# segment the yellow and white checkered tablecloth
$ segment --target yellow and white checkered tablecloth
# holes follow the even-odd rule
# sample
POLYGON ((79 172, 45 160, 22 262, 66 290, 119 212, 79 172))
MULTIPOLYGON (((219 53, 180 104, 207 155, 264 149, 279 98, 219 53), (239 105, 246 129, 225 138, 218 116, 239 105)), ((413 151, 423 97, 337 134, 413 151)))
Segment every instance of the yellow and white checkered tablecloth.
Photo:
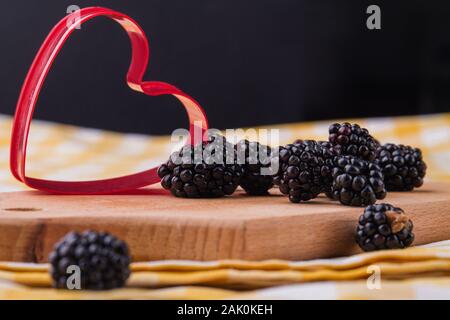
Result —
MULTIPOLYGON (((285 261, 217 261, 211 262, 171 261, 138 262, 132 263, 132 275, 126 288, 103 292, 51 290, 47 264, 0 263, 0 299, 143 299, 312 299, 316 298, 331 299, 428 299, 439 298, 450 299, 450 240, 422 247, 362 254, 343 258, 301 262, 285 261), (381 287, 372 288, 368 282, 372 266, 379 268, 381 275, 381 287)), ((61 180, 103 178, 139 171, 157 165, 166 160, 173 147, 168 136, 149 136, 133 134, 121 134, 38 121, 34 121, 31 130, 28 152, 27 171, 30 176, 61 180)), ((450 113, 434 115, 392 118, 350 119, 369 129, 381 141, 407 144, 422 148, 428 166, 427 179, 450 181, 450 113)), ((11 117, 0 115, 0 192, 23 190, 27 188, 13 179, 9 172, 9 138, 11 126, 11 117)), ((287 124, 272 127, 280 129, 280 143, 285 144, 297 139, 325 139, 330 121, 287 124)))

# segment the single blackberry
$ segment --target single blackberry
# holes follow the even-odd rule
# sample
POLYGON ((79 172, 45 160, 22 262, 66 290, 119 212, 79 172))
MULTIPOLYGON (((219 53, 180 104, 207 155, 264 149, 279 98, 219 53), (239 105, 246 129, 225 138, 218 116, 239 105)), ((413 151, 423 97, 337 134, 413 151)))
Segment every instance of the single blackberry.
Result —
POLYGON ((383 176, 381 168, 377 165, 368 161, 363 160, 349 156, 339 156, 335 158, 335 166, 332 173, 333 179, 333 184, 331 190, 333 200, 339 200, 342 204, 354 206, 366 206, 375 203, 377 199, 384 199, 386 195, 386 191, 383 180, 383 176))
POLYGON ((67 289, 67 281, 72 273, 67 271, 69 266, 76 266, 80 268, 80 281, 82 289, 97 290, 103 290, 123 287, 130 274, 129 266, 130 262, 129 250, 125 242, 122 241, 110 234, 104 232, 86 231, 80 234, 76 232, 70 232, 56 244, 48 259, 51 266, 51 274, 56 288, 62 288, 67 289))
POLYGON ((366 207, 364 213, 360 216, 355 238, 359 246, 365 251, 371 251, 383 249, 396 249, 405 248, 411 245, 414 241, 413 226, 412 222, 402 209, 393 206, 389 204, 384 203, 382 204, 370 205, 366 207))
POLYGON ((329 127, 329 142, 333 145, 337 145, 341 147, 341 154, 346 155, 354 156, 364 160, 373 161, 375 157, 376 150, 380 143, 368 133, 370 132, 365 128, 361 128, 358 124, 351 124, 346 122, 341 124, 337 123, 333 124, 329 127))
POLYGON ((273 187, 273 178, 271 173, 270 175, 271 163, 271 149, 268 147, 257 142, 250 142, 247 140, 241 140, 235 146, 237 155, 238 163, 243 165, 243 169, 244 173, 241 178, 240 182, 240 186, 244 189, 247 194, 254 195, 267 195, 269 189, 273 187))
POLYGON ((286 145, 285 147, 279 147, 279 170, 274 178, 274 182, 279 188, 282 193, 288 195, 291 202, 297 203, 303 201, 307 201, 318 196, 322 190, 324 183, 324 178, 331 173, 330 168, 327 167, 322 156, 322 149, 319 144, 311 141, 298 141, 295 143, 286 145))
POLYGON ((382 146, 377 149, 376 163, 382 168, 384 175, 384 180, 387 190, 392 191, 410 191, 423 185, 423 179, 425 176, 427 167, 422 157, 422 153, 420 149, 408 146, 389 143, 382 146))
POLYGON ((324 165, 322 167, 322 192, 332 199, 331 189, 333 181, 332 170, 335 166, 335 160, 337 156, 341 155, 341 149, 339 145, 334 146, 330 142, 326 141, 304 140, 298 139, 293 142, 295 143, 304 143, 312 145, 319 145, 315 148, 318 148, 324 161, 324 165))
POLYGON ((220 197, 234 193, 240 182, 243 171, 242 166, 237 164, 236 153, 234 149, 234 145, 226 141, 225 137, 219 136, 213 136, 209 140, 196 145, 197 146, 186 145, 178 152, 174 152, 166 163, 159 167, 158 172, 163 188, 170 190, 173 195, 177 197, 190 198, 205 198, 220 197))

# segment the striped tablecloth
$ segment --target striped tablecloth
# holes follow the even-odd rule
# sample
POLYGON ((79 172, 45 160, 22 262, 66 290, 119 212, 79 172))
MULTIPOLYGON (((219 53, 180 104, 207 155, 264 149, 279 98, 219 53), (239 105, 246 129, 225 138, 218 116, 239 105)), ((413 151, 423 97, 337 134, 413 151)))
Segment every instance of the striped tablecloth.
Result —
MULTIPOLYGON (((144 298, 171 299, 242 299, 287 299, 318 298, 333 299, 392 298, 406 299, 415 298, 450 298, 450 240, 424 247, 364 254, 344 258, 302 262, 284 261, 219 261, 209 262, 175 261, 135 262, 132 266, 132 274, 127 288, 103 292, 64 291, 51 289, 47 265, 21 264, 6 262, 0 263, 0 298, 36 299, 47 298, 75 299, 144 298), (381 281, 378 286, 371 277, 374 269, 381 273, 381 281)), ((61 180, 103 178, 139 171, 157 165, 166 160, 172 148, 169 137, 114 133, 38 121, 33 121, 29 142, 27 171, 30 176, 61 180)), ((428 167, 427 180, 450 181, 450 113, 412 117, 362 119, 349 119, 368 128, 381 141, 407 144, 422 148, 428 167)), ((14 180, 9 173, 9 138, 12 118, 0 115, 0 192, 26 190, 25 186, 14 180)), ((280 143, 285 144, 297 139, 325 139, 330 121, 276 125, 271 127, 280 129, 280 143)))

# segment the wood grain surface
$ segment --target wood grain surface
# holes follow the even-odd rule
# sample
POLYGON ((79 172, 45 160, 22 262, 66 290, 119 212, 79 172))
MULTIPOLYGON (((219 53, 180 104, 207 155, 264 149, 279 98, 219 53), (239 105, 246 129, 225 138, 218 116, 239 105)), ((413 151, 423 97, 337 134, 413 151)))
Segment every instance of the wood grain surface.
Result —
MULTIPOLYGON (((108 231, 129 243, 134 261, 173 259, 209 260, 222 259, 241 259, 256 260, 277 258, 282 259, 299 260, 349 255, 360 251, 354 242, 354 233, 358 217, 364 209, 344 206, 322 196, 308 203, 292 204, 275 189, 269 197, 248 197, 241 191, 230 197, 218 199, 179 199, 171 196, 163 190, 155 188, 140 190, 129 194, 98 196, 67 196, 46 194, 37 191, 6 193, 0 193, 0 260, 32 262, 44 262, 56 241, 69 231, 90 229, 108 231)), ((450 239, 450 184, 438 183, 428 183, 422 188, 410 193, 390 193, 384 201, 403 208, 414 221, 415 244, 422 244, 441 240, 450 239)))

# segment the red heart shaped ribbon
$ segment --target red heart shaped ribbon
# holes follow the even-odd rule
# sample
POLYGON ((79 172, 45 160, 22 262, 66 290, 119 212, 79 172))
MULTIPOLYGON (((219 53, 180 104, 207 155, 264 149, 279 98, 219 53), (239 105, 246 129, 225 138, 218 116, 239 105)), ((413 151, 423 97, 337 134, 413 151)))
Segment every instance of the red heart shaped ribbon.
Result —
POLYGON ((143 81, 142 77, 147 67, 149 55, 149 44, 144 32, 134 20, 123 14, 103 7, 89 7, 68 15, 53 28, 43 43, 34 60, 27 75, 20 94, 16 109, 12 131, 10 157, 10 166, 12 174, 20 181, 32 188, 55 193, 74 194, 99 194, 114 193, 132 190, 159 182, 160 180, 156 173, 157 167, 134 174, 109 179, 86 181, 57 181, 34 178, 26 176, 26 153, 29 130, 35 106, 42 86, 55 58, 70 35, 79 25, 98 16, 105 16, 111 18, 122 26, 129 36, 132 47, 132 55, 131 62, 126 79, 130 89, 152 96, 171 94, 182 103, 188 114, 190 125, 191 143, 193 143, 194 131, 204 133, 208 128, 207 118, 201 106, 191 97, 177 88, 167 83, 154 81, 143 81))

